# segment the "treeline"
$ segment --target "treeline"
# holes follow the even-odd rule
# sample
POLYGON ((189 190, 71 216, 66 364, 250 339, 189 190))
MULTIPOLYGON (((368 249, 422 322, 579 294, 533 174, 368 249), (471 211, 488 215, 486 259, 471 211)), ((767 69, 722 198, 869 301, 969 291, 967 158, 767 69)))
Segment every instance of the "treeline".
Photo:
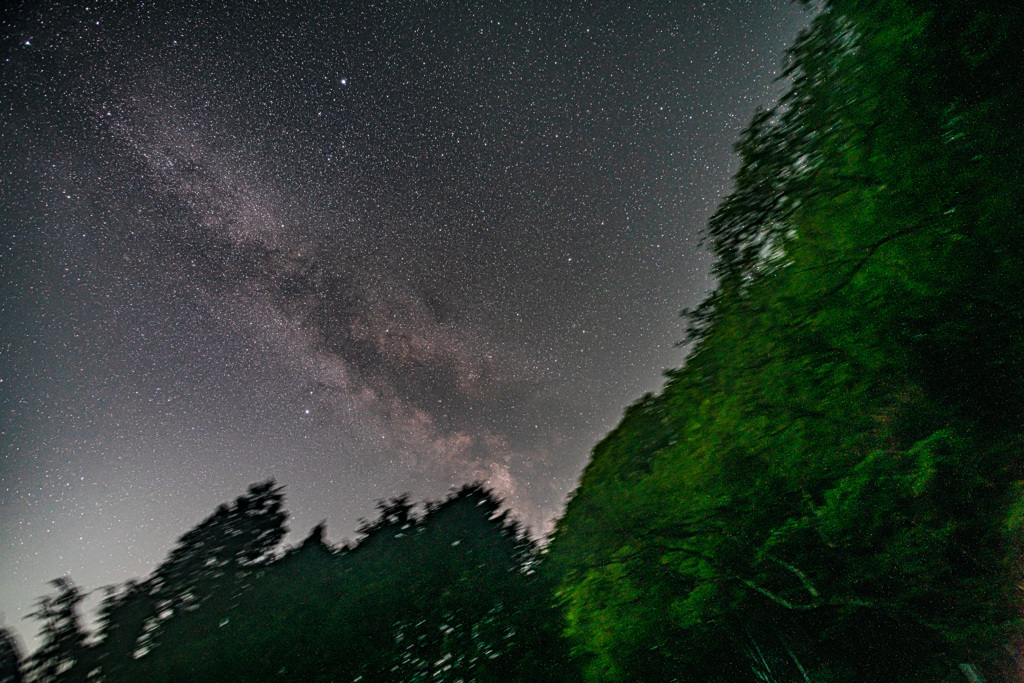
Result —
POLYGON ((279 489, 258 486, 188 534, 149 579, 122 587, 104 601, 99 634, 86 638, 73 613, 82 593, 65 579, 39 605, 44 645, 28 662, 37 681, 62 681, 96 672, 104 681, 223 680, 481 681, 500 680, 851 682, 1024 680, 1021 630, 1024 511, 1024 303, 1024 6, 968 0, 828 0, 791 50, 787 75, 792 85, 777 107, 758 114, 737 147, 743 161, 733 191, 712 219, 707 239, 716 256, 717 289, 689 314, 691 352, 658 396, 644 396, 598 446, 546 551, 539 552, 481 487, 469 487, 416 515, 405 498, 389 501, 353 548, 328 548, 316 530, 301 547, 277 555, 284 528, 279 489))
POLYGON ((315 528, 299 546, 281 552, 279 544, 286 532, 282 489, 268 482, 256 485, 230 505, 223 506, 180 539, 165 561, 146 579, 109 589, 102 603, 97 633, 86 633, 78 609, 85 593, 67 578, 54 580, 55 593, 40 599, 34 616, 42 622, 41 647, 22 664, 27 680, 66 683, 82 681, 170 683, 185 681, 572 681, 550 594, 536 570, 537 548, 489 491, 478 485, 466 486, 442 501, 427 503, 420 515, 405 496, 379 504, 379 518, 361 525, 357 543, 333 548, 324 542, 322 525, 315 528))

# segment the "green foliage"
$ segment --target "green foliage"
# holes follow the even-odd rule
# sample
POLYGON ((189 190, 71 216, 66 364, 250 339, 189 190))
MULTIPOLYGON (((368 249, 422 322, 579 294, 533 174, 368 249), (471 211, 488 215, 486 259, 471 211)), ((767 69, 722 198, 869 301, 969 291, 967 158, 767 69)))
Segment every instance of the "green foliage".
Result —
POLYGON ((693 348, 684 368, 672 372, 663 392, 630 408, 619 426, 598 446, 550 546, 549 565, 558 571, 567 632, 590 681, 736 680, 934 681, 956 673, 961 664, 995 671, 1003 646, 1018 632, 1020 535, 1024 507, 1020 465, 1024 321, 1015 288, 1024 278, 1022 134, 1023 44, 1010 38, 1024 29, 1024 10, 957 2, 835 0, 826 5, 790 52, 791 89, 776 109, 759 113, 737 147, 743 162, 733 191, 711 222, 708 240, 715 253, 719 287, 690 317, 693 348))

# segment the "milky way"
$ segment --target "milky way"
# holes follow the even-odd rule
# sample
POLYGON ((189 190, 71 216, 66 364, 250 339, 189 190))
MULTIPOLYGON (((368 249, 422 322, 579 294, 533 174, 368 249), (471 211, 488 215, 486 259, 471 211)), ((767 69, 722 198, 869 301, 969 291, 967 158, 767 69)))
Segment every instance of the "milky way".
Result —
POLYGON ((808 17, 784 0, 656 3, 335 3, 270 1, 258 3, 27 3, 4 17, 0 125, 2 223, 0 367, 0 610, 27 636, 33 628, 21 619, 48 579, 67 573, 89 589, 147 573, 183 531, 252 482, 272 476, 286 486, 295 536, 326 517, 334 541, 345 539, 379 499, 410 491, 416 499, 439 497, 461 483, 482 479, 540 534, 551 528, 596 440, 613 425, 626 404, 660 385, 660 372, 682 363, 680 309, 698 303, 711 283, 699 232, 729 184, 734 140, 757 106, 771 104, 787 45, 808 17))

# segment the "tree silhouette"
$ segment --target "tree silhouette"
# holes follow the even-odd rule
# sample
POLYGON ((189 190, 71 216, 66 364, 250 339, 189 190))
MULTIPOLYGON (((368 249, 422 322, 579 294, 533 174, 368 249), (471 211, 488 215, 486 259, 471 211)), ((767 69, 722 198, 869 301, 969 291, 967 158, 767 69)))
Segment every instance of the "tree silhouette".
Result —
POLYGON ((95 657, 108 681, 137 679, 151 651, 163 645, 174 647, 173 640, 195 638, 200 632, 184 633, 179 624, 183 616, 198 613, 205 630, 215 629, 221 612, 247 588, 251 574, 271 560, 274 552, 286 532, 283 490, 271 480, 253 485, 230 505, 223 505, 180 539, 165 561, 145 580, 128 583, 119 590, 111 590, 101 606, 99 642, 95 648, 95 657))
POLYGON ((9 628, 0 627, 0 683, 22 683, 24 679, 21 666, 22 654, 15 635, 9 628))
POLYGON ((377 504, 378 518, 360 525, 361 538, 352 546, 333 547, 325 540, 325 524, 316 525, 299 545, 281 554, 275 551, 285 529, 281 490, 270 482, 255 485, 230 505, 223 505, 183 537, 151 577, 108 589, 99 611, 99 631, 93 645, 87 647, 74 610, 82 595, 66 578, 55 581, 59 595, 41 599, 37 615, 44 619, 52 644, 40 653, 39 680, 65 683, 99 677, 106 683, 201 681, 380 681, 573 681, 573 671, 562 643, 549 579, 538 571, 538 548, 492 493, 480 484, 467 485, 444 499, 417 507, 406 494, 377 504))
POLYGON ((85 642, 87 635, 82 626, 78 608, 86 594, 68 577, 60 577, 49 582, 56 590, 55 594, 42 597, 37 601, 35 611, 27 616, 41 621, 40 636, 42 641, 40 647, 26 660, 28 678, 35 683, 64 683, 69 681, 84 680, 87 672, 83 671, 86 648, 85 642))

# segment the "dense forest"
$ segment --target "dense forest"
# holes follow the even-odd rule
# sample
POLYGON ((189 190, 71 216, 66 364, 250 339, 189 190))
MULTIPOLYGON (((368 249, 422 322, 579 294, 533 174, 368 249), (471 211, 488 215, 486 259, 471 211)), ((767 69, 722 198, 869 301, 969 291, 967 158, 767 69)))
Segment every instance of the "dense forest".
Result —
POLYGON ((1020 679, 1021 537, 1024 509, 1021 450, 1024 391, 1024 315, 1018 287, 1024 278, 1024 154, 1023 5, 955 0, 833 0, 800 37, 790 53, 791 88, 776 108, 757 115, 737 147, 743 160, 734 191, 719 207, 707 234, 716 257, 717 290, 689 317, 692 348, 684 367, 671 373, 663 392, 632 405, 619 426, 598 445, 551 543, 549 557, 571 640, 589 680, 914 681, 1020 679))
POLYGON ((684 367, 670 372, 663 392, 639 400, 599 445, 546 547, 530 539, 486 489, 475 484, 418 509, 406 497, 385 502, 351 547, 329 547, 318 526, 299 547, 279 549, 286 528, 281 488, 261 483, 187 533, 150 577, 111 590, 102 603, 97 634, 86 633, 78 609, 85 593, 65 577, 37 604, 43 645, 16 669, 17 649, 0 637, 0 671, 7 681, 267 681, 935 681, 1024 680, 1021 625, 1024 536, 1024 312, 1018 288, 1024 277, 1024 8, 1017 3, 979 3, 968 0, 831 0, 819 8, 788 56, 788 91, 775 108, 758 113, 736 147, 742 161, 733 189, 710 222, 707 240, 715 255, 716 290, 689 316, 689 351, 684 367))

